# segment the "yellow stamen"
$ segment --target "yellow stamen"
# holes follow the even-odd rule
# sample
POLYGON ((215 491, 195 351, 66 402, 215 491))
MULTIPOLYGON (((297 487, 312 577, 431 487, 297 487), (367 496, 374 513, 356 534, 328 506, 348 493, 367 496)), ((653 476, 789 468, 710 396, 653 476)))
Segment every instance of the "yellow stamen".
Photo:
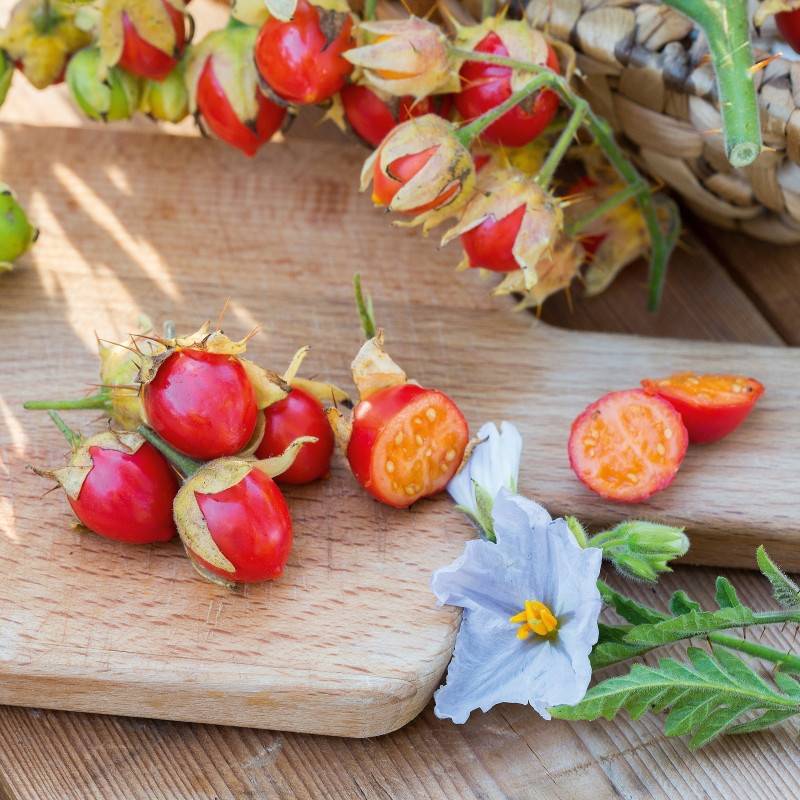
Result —
POLYGON ((547 606, 538 601, 525 601, 525 610, 511 617, 508 622, 521 625, 517 633, 518 639, 525 640, 532 632, 542 636, 547 636, 557 629, 558 621, 547 606))

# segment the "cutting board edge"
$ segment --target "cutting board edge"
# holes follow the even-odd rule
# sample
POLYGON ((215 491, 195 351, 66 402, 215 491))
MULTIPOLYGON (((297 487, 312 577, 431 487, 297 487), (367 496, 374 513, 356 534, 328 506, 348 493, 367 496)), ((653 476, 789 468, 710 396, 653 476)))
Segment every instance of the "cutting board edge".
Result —
MULTIPOLYGON (((246 690, 230 685, 189 683, 163 680, 153 686, 124 672, 113 678, 81 675, 79 669, 54 675, 42 670, 0 670, 0 704, 25 707, 263 729, 357 738, 367 738, 387 734, 405 725, 421 712, 438 686, 450 654, 444 651, 440 670, 432 670, 417 684, 412 676, 406 679, 369 676, 362 681, 359 691, 338 695, 335 689, 246 690), (324 713, 320 713, 320 701, 324 701, 324 713)), ((349 675, 350 688, 354 683, 349 675)))

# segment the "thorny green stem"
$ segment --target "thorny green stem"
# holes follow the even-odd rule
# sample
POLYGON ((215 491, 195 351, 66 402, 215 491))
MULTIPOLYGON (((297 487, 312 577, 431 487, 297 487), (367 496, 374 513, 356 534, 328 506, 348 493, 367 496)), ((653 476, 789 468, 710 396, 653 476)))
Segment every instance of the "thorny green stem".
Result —
POLYGON ((573 236, 592 223, 613 209, 634 197, 642 188, 637 185, 629 185, 629 186, 599 204, 589 212, 580 218, 565 230, 568 235, 573 236))
POLYGON ((728 161, 735 167, 743 167, 753 162, 762 150, 761 132, 755 88, 752 79, 753 54, 749 39, 747 3, 740 0, 664 0, 664 4, 677 10, 700 25, 707 37, 715 72, 728 161))
MULTIPOLYGON (((706 634, 687 635, 684 639, 705 638, 711 642, 776 664, 782 671, 800 675, 800 657, 771 648, 764 645, 749 641, 741 637, 725 634, 720 631, 713 631, 706 634)), ((797 609, 784 611, 770 612, 759 612, 754 614, 753 626, 793 622, 798 622, 797 609)), ((642 645, 638 647, 628 656, 604 663, 603 668, 637 657, 658 648, 660 645, 642 645)), ((602 580, 596 583, 602 594, 604 589, 611 590, 602 580)), ((671 618, 667 615, 647 607, 651 611, 666 620, 671 618)), ((740 622, 730 627, 743 627, 740 622)), ((630 626, 621 626, 627 630, 630 626)))
POLYGON ((652 196, 648 186, 635 168, 625 157, 615 140, 608 122, 594 114, 587 101, 577 95, 563 78, 546 67, 534 65, 495 55, 474 52, 451 46, 448 51, 456 58, 496 64, 534 73, 536 77, 501 105, 478 118, 458 131, 459 140, 464 143, 466 137, 474 138, 488 125, 514 104, 537 89, 545 86, 557 92, 565 103, 576 113, 580 112, 580 121, 587 129, 626 184, 639 187, 635 196, 646 223, 651 244, 650 276, 648 298, 648 308, 654 312, 658 307, 665 277, 667 263, 680 231, 677 208, 668 198, 662 197, 657 200, 652 196), (666 234, 662 232, 658 214, 659 207, 668 219, 666 234))
POLYGON ((180 452, 170 445, 151 428, 143 425, 138 427, 138 433, 155 447, 184 475, 188 477, 195 473, 202 465, 202 463, 194 460, 180 452))
POLYGON ((583 121, 584 110, 576 107, 558 139, 551 149, 544 163, 536 175, 536 182, 542 188, 547 190, 551 180, 558 166, 566 153, 583 121))
POLYGON ((40 410, 53 409, 62 410, 85 409, 97 409, 106 411, 110 413, 112 409, 112 403, 111 398, 108 392, 99 392, 99 393, 86 397, 68 400, 58 400, 28 401, 23 404, 23 408, 31 410, 40 410))
POLYGON ((715 643, 776 664, 781 671, 800 675, 800 658, 790 653, 785 653, 766 646, 737 637, 715 632, 708 635, 709 640, 715 643))
POLYGON ((65 437, 73 451, 78 449, 83 441, 82 437, 70 428, 66 424, 56 412, 52 410, 48 411, 50 417, 65 437))

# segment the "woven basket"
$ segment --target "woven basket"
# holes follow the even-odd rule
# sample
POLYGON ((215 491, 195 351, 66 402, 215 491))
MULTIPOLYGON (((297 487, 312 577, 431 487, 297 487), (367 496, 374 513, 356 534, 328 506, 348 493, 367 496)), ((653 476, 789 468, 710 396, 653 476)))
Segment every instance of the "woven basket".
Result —
MULTIPOLYGON (((714 224, 775 243, 790 244, 800 243, 800 63, 779 58, 755 74, 764 144, 766 148, 751 166, 735 169, 727 161, 724 148, 715 79, 704 34, 680 14, 663 5, 632 0, 531 0, 526 9, 529 21, 555 38, 569 42, 578 52, 578 68, 584 77, 575 86, 590 102, 594 110, 608 119, 621 141, 632 152, 638 165, 678 193, 693 212, 714 224)), ((757 61, 769 54, 756 50, 757 61)))

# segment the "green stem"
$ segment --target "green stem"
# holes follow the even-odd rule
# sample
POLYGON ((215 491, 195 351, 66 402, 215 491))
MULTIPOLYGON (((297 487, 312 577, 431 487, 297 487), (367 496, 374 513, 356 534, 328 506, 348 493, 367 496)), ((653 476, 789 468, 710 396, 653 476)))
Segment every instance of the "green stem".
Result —
POLYGON ((494 0, 483 0, 482 5, 481 20, 485 20, 493 15, 494 9, 494 0))
POLYGON ((629 185, 624 189, 605 200, 566 229, 568 235, 573 236, 592 223, 613 209, 634 197, 641 191, 641 187, 636 185, 629 185))
POLYGON ((101 392, 91 396, 69 400, 58 400, 28 401, 23 404, 24 408, 30 410, 42 410, 53 409, 62 410, 85 409, 97 409, 106 411, 110 413, 112 409, 112 402, 110 396, 107 392, 101 392))
POLYGON ((176 331, 174 323, 170 320, 166 320, 163 325, 163 337, 165 341, 170 341, 176 339, 176 331))
MULTIPOLYGON (((522 88, 514 93, 501 104, 486 112, 458 130, 455 135, 464 147, 469 147, 473 139, 477 138, 482 132, 505 113, 538 89, 549 85, 551 76, 556 77, 550 70, 542 67, 542 72, 538 74, 522 88)), ((481 54, 481 58, 473 57, 471 51, 463 51, 450 47, 450 51, 460 56, 464 53, 469 53, 471 57, 469 60, 483 61, 492 57, 481 54)), ((534 67, 528 70, 534 72, 534 67)))
POLYGON ((547 190, 553 175, 561 162, 583 122, 586 108, 576 106, 567 124, 561 133, 556 143, 551 149, 544 163, 536 175, 536 181, 539 186, 547 190))
POLYGON ((707 37, 715 71, 719 103, 723 126, 726 152, 732 167, 743 167, 753 162, 763 149, 756 93, 752 78, 753 53, 749 40, 747 3, 740 0, 664 0, 665 4, 679 11, 700 25, 707 37))
POLYGON ((365 0, 363 15, 364 13, 364 20, 367 21, 374 19, 376 12, 377 0, 365 0))
POLYGON ((708 635, 709 641, 747 654, 777 664, 781 671, 794 674, 800 674, 800 658, 790 653, 785 653, 766 646, 737 637, 715 632, 708 635))
POLYGON ((137 429, 140 435, 157 449, 187 477, 192 475, 204 465, 200 462, 196 461, 185 455, 170 445, 152 429, 143 425, 137 429))
POLYGON ((65 437, 73 451, 78 449, 81 445, 83 440, 81 436, 72 430, 61 418, 55 411, 49 410, 48 412, 50 417, 65 437))
POLYGON ((620 176, 628 185, 640 187, 635 195, 638 204, 645 221, 651 243, 651 252, 648 306, 651 311, 656 311, 659 303, 665 278, 668 259, 677 241, 680 229, 677 207, 668 199, 663 197, 656 201, 644 180, 635 168, 626 158, 617 144, 608 122, 594 113, 587 102, 573 91, 564 78, 545 67, 529 64, 505 57, 471 51, 449 46, 448 50, 456 58, 496 64, 534 73, 536 77, 501 105, 483 115, 458 131, 457 136, 464 145, 510 107, 537 88, 546 87, 558 93, 566 104, 576 112, 580 109, 582 113, 581 124, 585 126, 620 176), (662 233, 658 212, 659 206, 668 220, 666 235, 662 233), (484 125, 483 119, 493 117, 484 125))
POLYGON ((356 303, 359 316, 364 334, 367 339, 373 339, 376 335, 376 323, 375 323, 372 299, 369 293, 366 294, 366 299, 362 289, 360 273, 356 273, 353 280, 356 303))

